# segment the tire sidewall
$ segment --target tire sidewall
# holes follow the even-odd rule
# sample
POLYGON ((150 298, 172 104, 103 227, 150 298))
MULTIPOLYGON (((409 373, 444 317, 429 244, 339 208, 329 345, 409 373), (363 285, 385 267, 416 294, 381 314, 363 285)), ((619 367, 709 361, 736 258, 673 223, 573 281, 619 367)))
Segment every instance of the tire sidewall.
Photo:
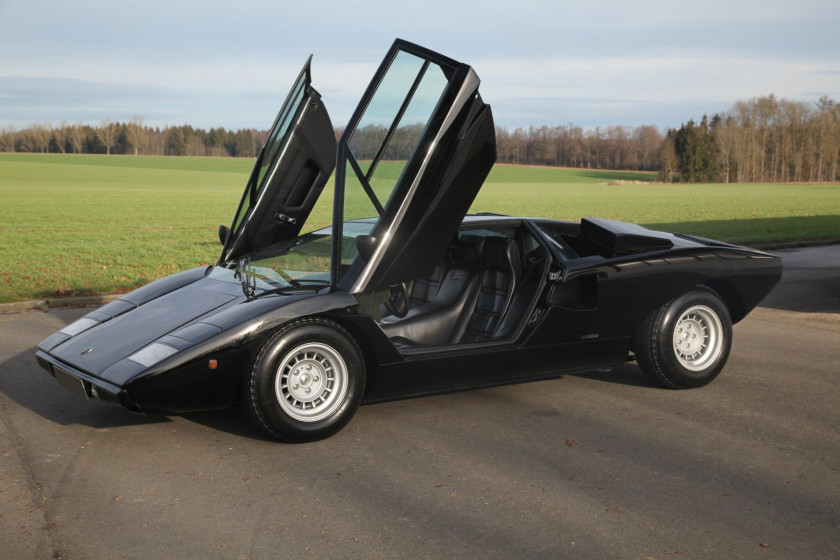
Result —
POLYGON ((346 425, 355 413, 363 395, 365 380, 363 359, 356 343, 344 329, 327 321, 312 320, 290 324, 283 328, 268 341, 253 365, 250 382, 250 403, 257 418, 264 428, 280 439, 287 441, 313 441, 329 437, 346 425), (293 418, 284 411, 277 399, 275 388, 275 382, 281 364, 287 353, 303 344, 313 342, 325 344, 334 349, 344 361, 347 369, 347 390, 343 402, 330 416, 319 421, 307 422, 293 418))
POLYGON ((658 321, 656 334, 657 354, 664 374, 670 382, 679 388, 694 388, 706 385, 717 377, 727 362, 731 346, 732 334, 731 320, 727 307, 715 293, 708 289, 699 289, 679 297, 672 301, 658 321), (704 369, 697 371, 689 370, 680 363, 674 351, 673 335, 676 324, 687 310, 700 304, 711 309, 719 318, 721 325, 721 348, 718 357, 704 369))

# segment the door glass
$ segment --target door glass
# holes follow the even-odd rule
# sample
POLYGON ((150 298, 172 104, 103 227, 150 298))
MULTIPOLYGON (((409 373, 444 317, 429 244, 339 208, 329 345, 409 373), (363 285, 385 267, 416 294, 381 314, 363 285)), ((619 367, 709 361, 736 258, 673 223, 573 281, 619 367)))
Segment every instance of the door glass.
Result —
POLYGON ((371 199, 365 191, 360 180, 354 172, 349 161, 346 165, 346 172, 344 196, 344 220, 345 222, 362 218, 378 218, 379 214, 371 199))
POLYGON ((305 72, 297 82, 293 91, 290 102, 284 106, 276 125, 270 133, 265 146, 265 150, 256 182, 260 189, 264 184, 265 176, 268 169, 271 164, 277 156, 281 148, 284 144, 284 140, 295 113, 302 100, 305 93, 306 75, 305 72))
MULTIPOLYGON (((382 215, 394 216, 392 212, 406 196, 410 185, 402 183, 408 161, 421 161, 424 154, 415 154, 422 138, 449 82, 444 70, 438 63, 399 49, 391 60, 357 122, 345 137, 347 150, 345 161, 337 163, 344 166, 342 213, 345 227, 350 219, 371 218, 374 224, 371 230, 374 246, 388 243, 387 234, 390 223, 383 223, 382 215)), ((346 236, 340 238, 342 258, 337 273, 337 281, 358 276, 367 262, 352 263, 350 256, 356 257, 355 245, 352 249, 346 245, 357 241, 346 236)))
POLYGON ((370 164, 382 145, 393 123, 396 118, 410 88, 424 64, 424 60, 401 51, 397 54, 365 111, 357 127, 347 145, 360 165, 363 172, 367 174, 370 164))
POLYGON ((290 125, 306 93, 306 85, 309 79, 306 67, 291 92, 288 103, 283 106, 265 143, 257 172, 253 182, 249 183, 246 189, 234 220, 233 229, 234 235, 238 234, 242 224, 257 197, 257 193, 261 190, 267 180, 266 175, 270 167, 277 157, 284 145, 290 125))
POLYGON ((440 67, 431 63, 426 70, 411 100, 383 152, 382 158, 371 176, 371 186, 383 206, 386 206, 395 185, 399 179, 406 164, 420 140, 426 125, 443 91, 448 83, 440 67))
POLYGON ((386 206, 391 194, 420 139, 428 121, 448 82, 439 66, 413 55, 400 51, 396 56, 370 102, 348 143, 351 152, 381 206, 386 206))

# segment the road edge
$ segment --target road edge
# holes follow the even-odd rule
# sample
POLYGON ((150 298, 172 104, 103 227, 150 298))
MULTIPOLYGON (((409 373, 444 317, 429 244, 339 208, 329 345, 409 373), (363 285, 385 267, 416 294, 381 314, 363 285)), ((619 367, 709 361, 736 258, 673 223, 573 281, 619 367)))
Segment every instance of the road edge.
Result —
POLYGON ((82 297, 66 297, 32 300, 27 300, 15 302, 0 303, 0 314, 13 313, 36 310, 44 310, 60 308, 75 308, 102 305, 120 297, 121 294, 111 294, 109 295, 81 296, 82 297))

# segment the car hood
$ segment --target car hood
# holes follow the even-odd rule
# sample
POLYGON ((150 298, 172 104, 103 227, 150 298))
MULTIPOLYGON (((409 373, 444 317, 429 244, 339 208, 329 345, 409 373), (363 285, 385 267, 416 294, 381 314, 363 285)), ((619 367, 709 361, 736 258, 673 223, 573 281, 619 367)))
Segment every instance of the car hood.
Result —
POLYGON ((298 300, 311 298, 316 292, 275 293, 263 292, 266 296, 246 297, 240 283, 234 279, 234 271, 222 269, 220 273, 209 276, 210 269, 198 268, 161 279, 123 296, 92 312, 42 341, 38 346, 39 350, 76 369, 120 385, 147 368, 141 364, 146 360, 128 360, 132 355, 156 342, 166 344, 178 352, 203 342, 218 334, 298 300))
MULTIPOLYGON (((135 353, 156 340, 213 312, 245 299, 238 285, 203 278, 183 286, 92 327, 49 350, 50 354, 62 361, 88 373, 99 376, 109 367, 135 353)), ((130 303, 132 293, 115 301, 130 303)), ((217 327, 216 332, 222 331, 217 327)))

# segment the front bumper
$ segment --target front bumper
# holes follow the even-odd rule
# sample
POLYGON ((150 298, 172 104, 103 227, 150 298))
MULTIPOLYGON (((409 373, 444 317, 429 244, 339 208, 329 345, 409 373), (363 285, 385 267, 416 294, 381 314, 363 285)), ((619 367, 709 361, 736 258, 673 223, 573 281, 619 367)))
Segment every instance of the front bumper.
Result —
POLYGON ((137 405, 129 393, 123 388, 81 371, 57 360, 48 354, 40 350, 35 353, 38 364, 54 377, 60 385, 87 399, 95 399, 120 405, 134 412, 143 413, 142 409, 137 405))

